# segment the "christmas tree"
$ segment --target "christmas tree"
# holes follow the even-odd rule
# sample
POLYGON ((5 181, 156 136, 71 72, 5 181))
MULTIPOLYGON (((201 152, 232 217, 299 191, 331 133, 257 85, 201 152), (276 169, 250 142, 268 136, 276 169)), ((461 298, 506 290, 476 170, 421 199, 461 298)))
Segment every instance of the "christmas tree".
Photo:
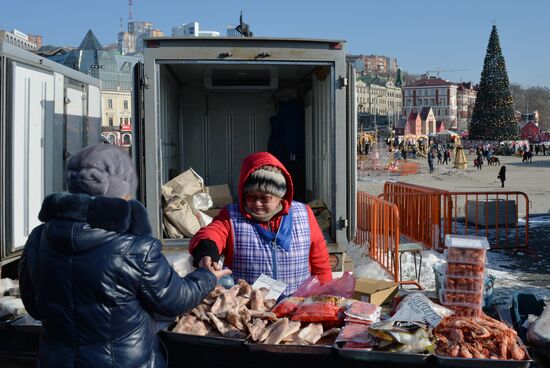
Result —
POLYGON ((488 45, 486 54, 478 92, 469 129, 469 139, 500 140, 511 140, 519 138, 519 131, 514 114, 512 97, 504 59, 501 49, 497 30, 495 25, 493 25, 488 45))

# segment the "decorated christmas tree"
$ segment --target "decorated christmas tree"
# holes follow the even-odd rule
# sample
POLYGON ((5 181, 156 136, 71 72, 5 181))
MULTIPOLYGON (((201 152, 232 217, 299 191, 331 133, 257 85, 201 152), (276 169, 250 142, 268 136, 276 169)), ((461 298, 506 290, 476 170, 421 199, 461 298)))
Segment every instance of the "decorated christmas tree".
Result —
POLYGON ((494 24, 490 36, 486 54, 478 92, 469 129, 469 139, 500 140, 510 140, 519 138, 519 131, 514 114, 512 97, 504 59, 501 49, 497 30, 494 24))

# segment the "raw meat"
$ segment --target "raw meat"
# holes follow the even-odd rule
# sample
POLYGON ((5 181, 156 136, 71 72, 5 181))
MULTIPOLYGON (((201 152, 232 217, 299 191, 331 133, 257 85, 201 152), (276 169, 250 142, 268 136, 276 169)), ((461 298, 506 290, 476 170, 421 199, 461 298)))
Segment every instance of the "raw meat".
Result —
POLYGON ((311 323, 310 325, 303 329, 298 333, 298 338, 303 340, 311 344, 315 344, 318 340, 320 340, 323 333, 323 329, 322 324, 318 323, 311 323))

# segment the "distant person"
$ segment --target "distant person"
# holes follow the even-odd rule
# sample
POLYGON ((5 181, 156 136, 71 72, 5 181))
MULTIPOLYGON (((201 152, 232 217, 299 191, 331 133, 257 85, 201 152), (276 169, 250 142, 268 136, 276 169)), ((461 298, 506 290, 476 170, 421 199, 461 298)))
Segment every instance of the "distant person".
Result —
POLYGON ((407 152, 405 148, 404 147, 401 151, 401 155, 404 161, 407 161, 407 152))
POLYGON ((544 157, 546 154, 546 147, 543 143, 542 148, 542 153, 544 157))
POLYGON ((529 163, 532 163, 532 159, 533 155, 532 151, 528 151, 527 154, 527 159, 529 163))
POLYGON ((450 151, 449 149, 445 149, 445 150, 443 154, 443 164, 448 165, 448 164, 450 160, 450 151))
POLYGON ((428 153, 428 158, 429 172, 432 173, 433 173, 434 169, 434 157, 433 152, 431 149, 428 153))
POLYGON ((441 150, 438 150, 437 153, 438 165, 442 164, 442 158, 443 156, 441 150))
POLYGON ((416 155, 417 153, 416 146, 413 146, 412 149, 412 156, 415 160, 417 158, 416 155))
POLYGON ((540 150, 540 149, 539 145, 535 145, 535 153, 538 157, 540 150))
POLYGON ((506 179, 506 167, 504 166, 502 166, 497 177, 501 182, 502 188, 504 188, 504 183, 506 179))
POLYGON ((478 150, 477 161, 477 167, 480 171, 482 169, 483 161, 483 157, 481 149, 479 152, 478 150))

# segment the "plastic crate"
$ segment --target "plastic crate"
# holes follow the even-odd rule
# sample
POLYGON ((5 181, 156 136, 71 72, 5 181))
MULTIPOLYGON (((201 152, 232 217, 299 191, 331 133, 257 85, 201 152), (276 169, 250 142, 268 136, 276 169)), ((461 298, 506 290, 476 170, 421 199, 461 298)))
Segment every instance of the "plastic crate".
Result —
MULTIPOLYGON (((436 295, 439 295, 439 290, 445 288, 445 276, 449 269, 450 264, 445 265, 434 265, 433 267, 435 278, 435 285, 436 295)), ((483 273, 481 275, 484 279, 484 305, 489 307, 492 303, 493 295, 493 288, 495 279, 494 275, 483 273)))
POLYGON ((447 262, 447 273, 458 276, 469 277, 485 277, 485 264, 472 264, 457 262, 447 262))
POLYGON ((463 304, 483 306, 483 292, 459 291, 453 290, 443 289, 439 291, 440 300, 444 305, 456 303, 459 304, 463 304))
POLYGON ((483 276, 477 277, 471 276, 467 277, 460 275, 454 275, 446 274, 443 280, 443 284, 446 290, 460 291, 477 292, 483 292, 484 288, 484 282, 485 280, 483 276))
POLYGON ((451 263, 458 263, 479 265, 484 265, 486 262, 486 249, 455 248, 449 248, 444 251, 444 255, 446 260, 451 263))

